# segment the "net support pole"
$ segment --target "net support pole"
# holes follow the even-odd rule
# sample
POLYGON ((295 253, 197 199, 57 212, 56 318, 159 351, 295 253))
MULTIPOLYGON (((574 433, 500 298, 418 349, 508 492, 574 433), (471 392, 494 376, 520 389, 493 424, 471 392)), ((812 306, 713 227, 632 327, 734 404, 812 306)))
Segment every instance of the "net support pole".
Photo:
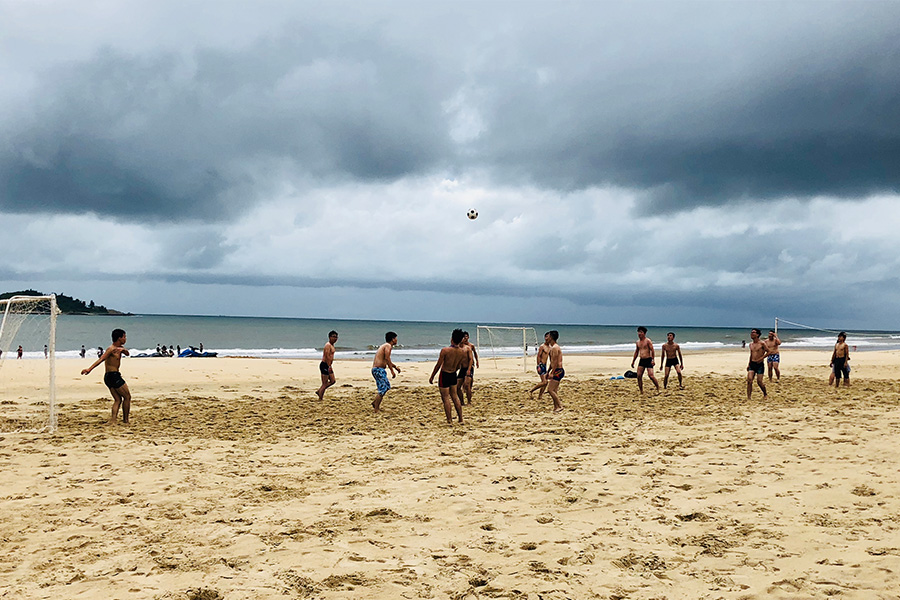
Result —
POLYGON ((56 393, 55 378, 56 371, 55 350, 57 315, 57 300, 55 294, 50 295, 50 333, 48 345, 49 373, 49 414, 48 429, 50 433, 55 433, 57 426, 56 393))
POLYGON ((523 372, 527 374, 527 345, 526 334, 526 330, 523 326, 522 330, 523 340, 523 372))
POLYGON ((777 337, 778 329, 778 324, 779 320, 777 316, 775 318, 775 325, 774 330, 777 337))

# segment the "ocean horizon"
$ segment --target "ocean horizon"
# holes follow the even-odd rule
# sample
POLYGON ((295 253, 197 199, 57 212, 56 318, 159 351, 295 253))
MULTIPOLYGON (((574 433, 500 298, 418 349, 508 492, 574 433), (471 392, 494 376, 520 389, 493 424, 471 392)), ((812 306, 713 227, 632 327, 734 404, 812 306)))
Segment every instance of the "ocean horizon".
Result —
MULTIPOLYGON (((469 323, 434 321, 405 321, 272 317, 199 316, 184 315, 136 315, 123 316, 61 315, 57 323, 56 356, 63 359, 79 358, 82 344, 90 357, 110 344, 110 331, 116 327, 126 330, 132 355, 153 354, 158 346, 179 348, 200 347, 221 357, 282 358, 319 358, 329 330, 339 331, 336 359, 369 359, 384 340, 385 331, 395 331, 400 343, 394 351, 395 361, 423 361, 436 359, 439 350, 448 343, 452 329, 459 327, 470 332, 470 338, 484 358, 522 355, 522 332, 499 329, 490 333, 477 329, 477 325, 530 328, 524 341, 530 355, 543 339, 544 332, 554 329, 560 332, 559 342, 564 352, 592 354, 632 352, 636 338, 636 325, 548 324, 536 323, 469 323)), ((648 335, 657 346, 665 341, 667 331, 673 331, 684 352, 736 348, 749 341, 749 328, 728 327, 648 326, 648 335)), ((835 341, 835 333, 825 330, 778 327, 784 349, 830 349, 835 341)), ((900 332, 889 331, 848 332, 848 343, 858 351, 900 349, 900 332)), ((25 358, 43 358, 43 349, 25 347, 25 358)), ((775 319, 767 325, 757 324, 765 336, 775 319)))

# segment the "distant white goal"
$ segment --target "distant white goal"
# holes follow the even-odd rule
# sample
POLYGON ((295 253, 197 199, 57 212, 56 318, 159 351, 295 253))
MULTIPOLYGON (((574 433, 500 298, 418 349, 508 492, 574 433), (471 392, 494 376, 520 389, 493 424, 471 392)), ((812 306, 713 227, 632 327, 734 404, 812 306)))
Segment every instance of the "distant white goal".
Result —
POLYGON ((57 306, 55 295, 43 296, 16 296, 0 301, 0 396, 0 433, 31 432, 55 432, 57 425, 57 414, 55 380, 55 349, 57 306))
POLYGON ((538 346, 536 331, 532 327, 492 326, 477 325, 476 342, 481 358, 487 356, 489 350, 491 358, 495 359, 503 357, 521 357, 524 372, 528 371, 527 358, 530 352, 535 353, 538 346))

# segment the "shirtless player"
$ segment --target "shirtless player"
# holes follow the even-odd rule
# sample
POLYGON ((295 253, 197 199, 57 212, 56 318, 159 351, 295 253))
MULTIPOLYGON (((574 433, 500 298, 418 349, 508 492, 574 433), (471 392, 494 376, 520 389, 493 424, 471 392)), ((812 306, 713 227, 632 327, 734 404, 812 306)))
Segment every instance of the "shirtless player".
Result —
POLYGON ((850 387, 849 367, 848 363, 850 359, 849 354, 849 347, 846 343, 846 333, 842 331, 838 334, 837 339, 831 359, 831 365, 833 369, 835 388, 839 387, 841 378, 844 377, 844 387, 850 387))
POLYGON ((473 392, 474 368, 479 367, 477 351, 474 345, 469 342, 469 333, 463 330, 463 339, 458 346, 466 351, 466 359, 460 367, 458 374, 458 395, 463 405, 471 403, 473 392), (466 400, 462 400, 465 393, 466 400))
POLYGON ((401 370, 391 360, 391 353, 393 346, 397 345, 398 341, 398 335, 394 332, 390 331, 385 334, 386 342, 380 346, 376 353, 373 363, 373 367, 371 371, 376 383, 377 391, 375 400, 371 403, 376 413, 380 412, 380 408, 384 395, 391 389, 391 385, 387 375, 386 367, 390 369, 392 379, 395 375, 395 369, 398 374, 401 370))
POLYGON ((324 400, 324 394, 327 389, 335 384, 336 381, 332 366, 335 352, 335 344, 338 338, 338 333, 333 330, 329 332, 329 340, 324 346, 322 359, 319 366, 322 384, 316 393, 320 400, 324 400))
POLYGON ((643 394, 643 374, 646 369, 650 379, 654 384, 658 393, 660 391, 659 384, 654 374, 655 355, 652 341, 646 337, 647 328, 641 325, 637 329, 639 339, 636 343, 636 349, 630 366, 634 368, 634 362, 640 357, 637 370, 637 379, 640 393, 643 394))
POLYGON ((680 345, 674 342, 675 336, 674 332, 667 332, 667 342, 661 345, 661 351, 665 369, 664 374, 664 389, 666 389, 671 367, 674 367, 678 378, 680 390, 684 388, 682 376, 683 362, 683 358, 680 345))
POLYGON ((546 390, 553 400, 555 414, 563 410, 557 391, 561 381, 565 375, 561 349, 557 342, 559 335, 558 331, 554 330, 545 333, 545 342, 549 348, 548 356, 549 360, 549 366, 547 376, 546 390))
POLYGON ((766 359, 768 367, 768 378, 770 382, 772 381, 773 369, 778 381, 780 381, 780 354, 779 347, 782 343, 774 330, 769 330, 767 339, 763 341, 768 351, 768 354, 766 359))
POLYGON ((124 346, 127 340, 126 333, 123 329, 114 329, 111 335, 112 343, 90 367, 81 371, 82 375, 87 375, 102 362, 105 362, 104 384, 109 388, 113 401, 109 423, 116 424, 120 404, 122 408, 123 423, 129 423, 131 393, 119 370, 122 355, 129 356, 129 352, 124 346))
POLYGON ((460 329, 454 329, 451 336, 451 345, 442 349, 429 380, 429 384, 433 383, 435 375, 440 371, 438 383, 441 398, 448 424, 452 424, 452 412, 455 407, 459 423, 463 423, 462 407, 459 393, 458 378, 457 372, 466 361, 471 351, 466 347, 460 346, 465 333, 460 329))
MULTIPOLYGON (((539 400, 541 399, 546 387, 548 383, 547 372, 547 362, 549 355, 550 347, 546 341, 539 346, 536 357, 536 369, 541 381, 530 390, 530 395, 533 396, 533 392, 540 389, 539 396, 539 400)), ((545 341, 547 338, 546 333, 545 335, 545 341)))
POLYGON ((763 400, 767 399, 767 391, 764 382, 764 372, 765 374, 764 360, 768 354, 768 349, 765 343, 760 340, 761 331, 755 328, 750 331, 751 343, 749 344, 750 352, 750 357, 747 369, 747 400, 751 399, 753 379, 755 374, 758 384, 763 394, 763 400))

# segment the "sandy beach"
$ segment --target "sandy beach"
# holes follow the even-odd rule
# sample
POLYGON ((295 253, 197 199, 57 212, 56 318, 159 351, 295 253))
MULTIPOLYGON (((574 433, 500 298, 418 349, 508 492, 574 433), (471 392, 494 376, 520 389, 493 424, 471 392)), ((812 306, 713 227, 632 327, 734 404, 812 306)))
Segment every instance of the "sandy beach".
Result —
MULTIPOLYGON (((313 392, 320 384, 316 361, 233 359, 127 359, 121 369, 134 395, 131 426, 106 426, 110 400, 99 370, 84 378, 77 374, 89 361, 59 360, 59 429, 55 435, 6 434, 0 438, 0 598, 214 599, 299 598, 424 598, 607 599, 900 598, 900 352, 852 353, 853 388, 827 387, 829 352, 786 350, 782 355, 782 381, 771 384, 766 402, 757 388, 746 402, 746 350, 686 354, 685 387, 639 397, 634 380, 609 380, 628 369, 631 356, 565 356, 566 377, 559 390, 566 410, 555 415, 548 397, 539 402, 526 392, 538 377, 515 360, 482 361, 465 425, 446 425, 436 386, 427 386, 432 363, 405 363, 378 416, 371 409, 374 388, 367 361, 337 361, 337 383, 320 403, 313 392)), ((0 371, 7 399, 29 394, 28 380, 41 361, 9 361, 0 371)))

